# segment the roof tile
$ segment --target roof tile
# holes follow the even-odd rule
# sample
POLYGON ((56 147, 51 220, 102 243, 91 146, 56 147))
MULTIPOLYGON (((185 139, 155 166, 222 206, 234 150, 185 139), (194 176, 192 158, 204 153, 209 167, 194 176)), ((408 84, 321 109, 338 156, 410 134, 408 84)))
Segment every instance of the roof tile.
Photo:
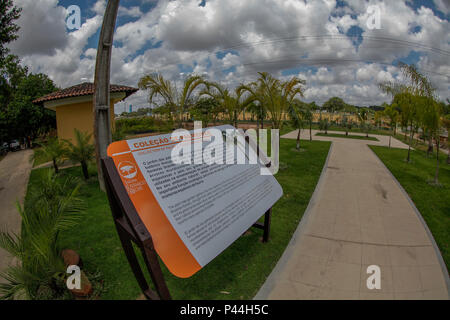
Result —
MULTIPOLYGON (((86 82, 81 84, 57 91, 37 99, 32 102, 35 104, 42 104, 45 102, 61 99, 89 95, 93 95, 95 88, 93 83, 86 82)), ((131 87, 111 84, 110 87, 110 93, 117 92, 124 92, 127 97, 134 93, 138 91, 139 89, 131 87)))

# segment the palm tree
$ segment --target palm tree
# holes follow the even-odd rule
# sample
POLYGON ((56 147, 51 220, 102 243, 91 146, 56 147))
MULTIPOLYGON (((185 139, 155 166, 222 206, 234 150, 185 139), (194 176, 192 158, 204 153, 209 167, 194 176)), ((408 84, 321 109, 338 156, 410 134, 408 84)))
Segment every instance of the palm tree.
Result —
POLYGON ((206 95, 209 96, 221 104, 223 109, 228 117, 228 121, 232 124, 237 128, 237 123, 238 115, 249 105, 254 101, 253 97, 243 98, 244 91, 237 89, 232 93, 226 88, 219 84, 215 82, 204 82, 206 88, 200 92, 200 96, 206 95))
POLYGON ((0 247, 18 259, 19 263, 15 266, 9 266, 4 272, 0 272, 0 276, 7 282, 0 284, 0 299, 13 299, 17 298, 38 299, 42 291, 51 291, 55 293, 59 290, 64 290, 64 281, 58 283, 58 279, 64 279, 65 271, 65 266, 61 256, 61 249, 59 245, 59 233, 75 226, 81 218, 81 213, 84 209, 84 205, 77 197, 79 187, 69 188, 73 182, 69 180, 59 182, 55 173, 48 171, 41 179, 41 186, 32 191, 31 204, 23 208, 18 204, 18 210, 22 219, 22 229, 19 235, 6 232, 0 232, 0 247))
POLYGON ((441 120, 441 112, 440 105, 433 99, 429 99, 424 97, 421 99, 426 100, 422 103, 425 103, 425 109, 423 115, 424 126, 428 130, 430 137, 431 142, 434 136, 436 143, 437 152, 436 159, 436 168, 434 180, 434 185, 439 185, 438 174, 439 176, 439 164, 440 142, 441 120))
POLYGON ((85 133, 81 132, 77 129, 74 129, 75 139, 75 143, 69 140, 63 140, 67 143, 68 147, 66 152, 68 156, 72 161, 77 162, 81 164, 83 174, 85 179, 89 179, 88 166, 89 162, 93 161, 95 154, 95 149, 94 145, 90 143, 91 137, 92 139, 92 134, 85 133))
POLYGON ((344 114, 341 119, 341 126, 345 129, 345 133, 347 137, 349 132, 351 130, 353 126, 353 122, 350 120, 349 119, 346 114, 344 114))
POLYGON ((387 105, 384 110, 383 114, 388 117, 390 121, 390 125, 392 134, 389 137, 389 148, 391 148, 391 141, 392 135, 395 135, 396 128, 399 116, 399 114, 396 108, 396 105, 392 104, 391 105, 387 105))
POLYGON ((312 141, 312 130, 313 112, 314 108, 316 107, 315 102, 311 102, 313 103, 307 104, 305 105, 304 114, 304 118, 308 123, 309 125, 310 141, 312 141))
POLYGON ((182 127, 183 115, 187 108, 195 104, 193 100, 193 93, 200 85, 204 84, 204 80, 201 76, 193 75, 186 78, 183 85, 183 89, 181 91, 177 90, 177 86, 168 80, 165 80, 163 76, 159 74, 150 74, 141 78, 139 82, 139 88, 143 90, 149 90, 149 96, 148 101, 154 104, 157 99, 161 99, 165 102, 161 105, 165 105, 169 107, 171 115, 177 114, 178 116, 179 127, 182 127))
POLYGON ((322 120, 322 117, 319 121, 319 128, 322 132, 323 130, 325 134, 328 134, 329 123, 329 119, 326 117, 324 118, 322 120))
POLYGON ((256 116, 257 131, 259 131, 260 125, 262 130, 264 127, 264 120, 267 116, 267 112, 266 111, 261 104, 257 101, 256 102, 252 102, 247 108, 247 110, 256 116))
POLYGON ((259 72, 260 77, 256 81, 246 85, 242 84, 237 90, 248 92, 253 99, 259 102, 263 108, 265 108, 270 116, 272 123, 272 129, 281 129, 283 122, 283 115, 288 111, 288 107, 292 104, 297 95, 303 96, 303 86, 306 82, 304 80, 294 77, 287 81, 283 82, 269 74, 265 72, 259 72))
POLYGON ((48 140, 47 144, 41 145, 43 146, 35 151, 31 159, 33 161, 38 158, 42 158, 51 159, 55 173, 59 174, 59 167, 66 153, 66 149, 64 143, 57 138, 53 137, 48 140))
MULTIPOLYGON (((413 137, 416 130, 420 125, 421 121, 421 107, 423 107, 423 98, 433 99, 435 90, 426 76, 421 74, 414 65, 408 65, 400 62, 400 69, 402 72, 406 83, 396 83, 388 82, 380 83, 379 86, 381 90, 393 96, 393 101, 401 108, 401 121, 403 126, 410 129, 410 135, 407 162, 410 162, 410 153, 411 145, 413 141, 413 137)), ((406 137, 406 130, 405 132, 405 139, 406 137)))
POLYGON ((303 127, 304 122, 305 112, 304 107, 302 102, 298 100, 294 100, 294 102, 288 107, 288 111, 289 117, 291 120, 292 126, 298 130, 297 138, 296 143, 296 150, 299 151, 300 149, 300 143, 301 131, 303 127))

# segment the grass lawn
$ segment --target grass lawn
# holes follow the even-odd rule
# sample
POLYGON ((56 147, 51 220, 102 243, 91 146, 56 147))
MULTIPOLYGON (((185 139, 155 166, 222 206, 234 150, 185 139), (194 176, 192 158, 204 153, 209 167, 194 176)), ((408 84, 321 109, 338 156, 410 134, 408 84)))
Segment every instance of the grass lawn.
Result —
POLYGON ((398 180, 409 195, 422 215, 433 235, 439 247, 448 269, 450 265, 450 165, 445 164, 446 157, 440 157, 440 170, 439 179, 442 186, 438 187, 430 185, 428 181, 433 180, 436 166, 436 159, 427 157, 425 152, 419 150, 411 152, 412 163, 407 163, 404 161, 407 155, 407 150, 395 149, 390 149, 386 147, 374 146, 370 146, 398 180))
MULTIPOLYGON (((52 159, 44 156, 45 155, 40 155, 42 156, 36 156, 33 163, 33 167, 35 167, 48 162, 51 161, 52 161, 52 159)), ((33 149, 33 151, 36 155, 36 152, 40 147, 33 149)))
MULTIPOLYGON (((381 129, 375 128, 371 128, 373 129, 369 130, 369 134, 386 135, 390 135, 392 131, 384 129, 380 128, 381 129)), ((340 126, 335 125, 331 125, 328 127, 328 131, 337 131, 344 132, 347 130, 346 129, 340 126)), ((357 127, 353 127, 352 129, 348 130, 349 132, 358 133, 365 133, 361 128, 357 127)), ((320 130, 319 125, 317 124, 313 124, 312 129, 320 130)))
MULTIPOLYGON (((174 299, 251 299, 255 295, 282 255, 306 208, 317 183, 329 150, 330 142, 304 141, 301 146, 307 151, 299 153, 291 150, 295 148, 295 140, 280 139, 280 161, 287 164, 287 168, 279 172, 276 177, 284 189, 284 195, 273 208, 270 242, 265 244, 259 241, 262 235, 262 230, 255 229, 239 239, 215 259, 190 279, 181 279, 172 275, 162 263, 163 270, 169 288, 174 299)), ((94 177, 87 182, 83 182, 80 195, 86 202, 88 208, 84 219, 78 227, 61 235, 63 248, 71 248, 79 252, 83 260, 85 268, 91 271, 99 270, 103 275, 107 289, 102 299, 136 299, 141 293, 127 262, 116 233, 106 197, 98 188, 98 183, 94 177)), ((81 178, 81 168, 62 169, 61 177, 74 176, 81 178)), ((40 176, 46 169, 33 170, 30 179, 29 189, 33 188, 40 176)))
POLYGON ((365 140, 376 141, 380 141, 375 137, 369 137, 357 135, 349 135, 341 134, 329 133, 327 134, 319 132, 320 133, 316 133, 316 136, 329 137, 345 138, 350 139, 365 140))
MULTIPOLYGON (((412 148, 422 151, 427 151, 428 149, 428 142, 424 143, 423 140, 419 140, 415 138, 414 137, 412 144, 412 148)), ((397 134, 396 133, 395 138, 409 146, 410 138, 408 133, 406 139, 404 134, 397 134)), ((444 149, 440 148, 441 155, 439 155, 445 157, 448 155, 442 150, 444 149)), ((436 151, 436 146, 434 143, 433 147, 433 151, 436 151)))

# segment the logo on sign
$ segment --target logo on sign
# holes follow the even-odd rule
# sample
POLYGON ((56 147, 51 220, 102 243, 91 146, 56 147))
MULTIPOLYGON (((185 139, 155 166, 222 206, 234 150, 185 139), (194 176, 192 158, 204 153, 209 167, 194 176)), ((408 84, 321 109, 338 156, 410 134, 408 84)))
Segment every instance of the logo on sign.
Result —
POLYGON ((135 178, 137 174, 137 170, 134 164, 130 162, 126 161, 119 163, 118 170, 119 168, 120 175, 126 179, 131 179, 135 178))

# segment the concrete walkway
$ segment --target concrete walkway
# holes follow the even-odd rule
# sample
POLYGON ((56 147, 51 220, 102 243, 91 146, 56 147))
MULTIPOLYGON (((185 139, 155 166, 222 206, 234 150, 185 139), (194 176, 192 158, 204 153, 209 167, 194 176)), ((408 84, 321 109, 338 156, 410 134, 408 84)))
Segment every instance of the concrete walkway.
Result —
MULTIPOLYGON (((32 164, 29 160, 33 152, 32 150, 23 150, 21 151, 8 153, 8 154, 0 163, 0 230, 18 233, 20 232, 21 224, 21 219, 16 207, 16 202, 18 201, 23 204, 26 192, 32 164)), ((10 265, 12 261, 12 257, 2 249, 0 249, 0 270, 4 271, 8 265, 10 265)), ((0 282, 4 281, 1 277, 0 282)))
MULTIPOLYGON (((383 164, 369 148, 366 144, 387 145, 389 137, 376 135, 380 142, 312 136, 314 140, 327 140, 333 142, 327 163, 315 192, 301 222, 284 254, 254 299, 449 299, 448 274, 439 252, 429 231, 407 195, 383 164), (381 289, 368 290, 366 282, 370 275, 366 273, 369 265, 378 265, 381 271, 381 289)), ((407 148, 404 144, 392 138, 392 147, 407 148)), ((297 130, 282 137, 296 139, 297 130)), ((302 133, 302 139, 309 139, 309 130, 302 133)))

